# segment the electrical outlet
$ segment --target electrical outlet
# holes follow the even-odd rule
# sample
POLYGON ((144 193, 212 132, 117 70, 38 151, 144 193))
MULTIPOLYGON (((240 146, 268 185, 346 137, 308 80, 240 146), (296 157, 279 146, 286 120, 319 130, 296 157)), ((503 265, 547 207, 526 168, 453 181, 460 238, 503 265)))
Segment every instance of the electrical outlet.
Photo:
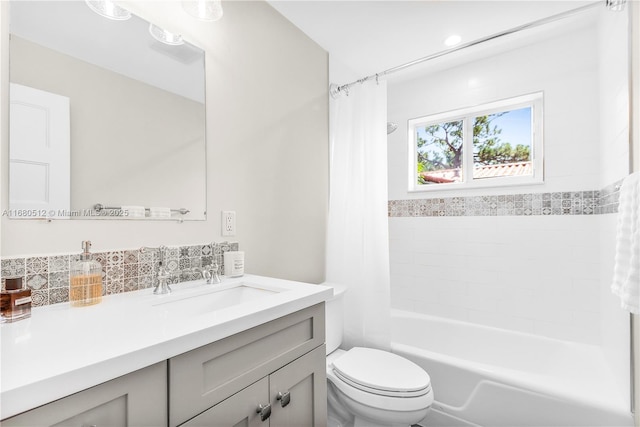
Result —
POLYGON ((236 232, 236 211, 222 211, 222 236, 235 236, 236 232))

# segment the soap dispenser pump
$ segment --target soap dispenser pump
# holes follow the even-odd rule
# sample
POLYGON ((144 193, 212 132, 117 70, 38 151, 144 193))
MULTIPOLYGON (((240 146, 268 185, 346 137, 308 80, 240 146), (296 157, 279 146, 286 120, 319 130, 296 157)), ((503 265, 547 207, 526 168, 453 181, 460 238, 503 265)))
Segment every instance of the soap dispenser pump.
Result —
POLYGON ((74 263, 70 270, 70 284, 69 299, 71 306, 77 307, 93 305, 101 302, 103 290, 102 281, 102 268, 99 262, 92 259, 92 255, 89 251, 91 247, 91 241, 82 241, 83 252, 78 262, 74 263))

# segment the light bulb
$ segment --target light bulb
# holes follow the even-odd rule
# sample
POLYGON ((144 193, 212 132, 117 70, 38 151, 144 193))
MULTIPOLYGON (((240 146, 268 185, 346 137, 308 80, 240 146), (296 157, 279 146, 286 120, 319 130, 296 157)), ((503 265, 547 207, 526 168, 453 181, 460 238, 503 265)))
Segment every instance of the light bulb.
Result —
POLYGON ((170 45, 180 45, 184 44, 184 42, 181 35, 172 33, 153 24, 150 24, 149 29, 150 34, 157 40, 165 44, 170 45))
POLYGON ((98 14, 109 19, 116 20, 127 20, 131 18, 131 13, 127 10, 117 5, 111 0, 85 0, 85 2, 89 8, 98 14))
POLYGON ((221 0, 182 0, 182 8, 190 15, 200 20, 207 21, 218 21, 223 15, 223 11, 221 3, 221 0))

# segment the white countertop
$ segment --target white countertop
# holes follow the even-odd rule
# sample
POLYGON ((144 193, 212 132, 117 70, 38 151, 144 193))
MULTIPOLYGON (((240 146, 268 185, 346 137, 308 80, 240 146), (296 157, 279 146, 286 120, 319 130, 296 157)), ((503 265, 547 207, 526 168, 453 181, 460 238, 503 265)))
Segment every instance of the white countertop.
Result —
POLYGON ((333 290, 323 286, 250 275, 234 279, 223 279, 222 284, 215 285, 205 284, 202 280, 172 285, 173 292, 166 296, 153 295, 151 289, 106 296, 101 303, 93 306, 75 308, 66 303, 34 308, 30 318, 0 326, 0 420, 153 364, 321 302, 331 297, 333 290), (277 292, 250 301, 203 313, 197 302, 204 300, 201 296, 235 287, 241 283, 277 292), (195 309, 201 310, 197 315, 189 311, 191 296, 195 309), (175 300, 184 300, 176 304, 163 304, 175 300))

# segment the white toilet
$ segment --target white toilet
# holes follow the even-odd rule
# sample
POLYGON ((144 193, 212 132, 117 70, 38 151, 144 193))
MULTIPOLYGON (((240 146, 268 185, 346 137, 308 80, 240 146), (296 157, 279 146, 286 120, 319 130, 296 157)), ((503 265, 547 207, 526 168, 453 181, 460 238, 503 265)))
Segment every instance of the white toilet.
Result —
POLYGON ((407 427, 420 421, 424 418, 433 402, 433 395, 429 375, 416 364, 398 355, 377 349, 357 347, 347 351, 338 348, 341 344, 343 333, 343 295, 346 289, 336 285, 323 284, 334 288, 334 298, 326 302, 326 326, 328 398, 329 427, 407 427))

